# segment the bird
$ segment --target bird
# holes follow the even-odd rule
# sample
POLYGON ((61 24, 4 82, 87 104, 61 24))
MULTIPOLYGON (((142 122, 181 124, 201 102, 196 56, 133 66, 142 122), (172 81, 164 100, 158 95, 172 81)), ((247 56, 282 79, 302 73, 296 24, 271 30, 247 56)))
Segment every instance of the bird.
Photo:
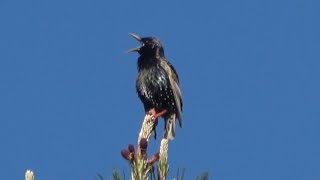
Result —
POLYGON ((136 90, 138 95, 144 106, 145 112, 151 115, 153 120, 157 121, 159 116, 165 120, 164 134, 164 138, 172 140, 175 139, 175 121, 178 120, 180 128, 182 125, 182 109, 183 105, 182 96, 179 84, 179 78, 176 70, 165 57, 163 45, 157 37, 140 37, 134 33, 129 33, 133 38, 140 42, 141 46, 136 48, 131 49, 127 52, 138 52, 140 55, 137 62, 138 70, 136 81, 136 90))

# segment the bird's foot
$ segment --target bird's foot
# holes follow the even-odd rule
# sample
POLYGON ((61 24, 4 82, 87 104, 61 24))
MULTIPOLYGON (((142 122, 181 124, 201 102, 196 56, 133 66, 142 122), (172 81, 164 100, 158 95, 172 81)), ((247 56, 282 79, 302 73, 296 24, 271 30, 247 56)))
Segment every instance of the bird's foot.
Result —
POLYGON ((155 115, 152 117, 157 118, 167 113, 167 110, 164 110, 160 112, 155 114, 155 115))
POLYGON ((157 136, 156 130, 155 126, 156 127, 158 123, 158 118, 163 115, 168 111, 166 110, 164 110, 158 113, 156 112, 154 108, 150 109, 147 113, 148 114, 152 117, 148 119, 148 121, 152 121, 154 124, 153 130, 154 134, 154 138, 156 139, 156 134, 157 136))
POLYGON ((153 108, 149 110, 148 114, 151 115, 151 120, 157 122, 158 118, 159 117, 165 114, 166 112, 167 114, 167 110, 164 110, 158 113, 156 112, 154 108, 153 108))
POLYGON ((155 118, 156 114, 157 114, 154 108, 150 109, 147 113, 148 114, 151 116, 148 120, 149 121, 151 121, 155 124, 157 124, 158 120, 158 118, 155 118))

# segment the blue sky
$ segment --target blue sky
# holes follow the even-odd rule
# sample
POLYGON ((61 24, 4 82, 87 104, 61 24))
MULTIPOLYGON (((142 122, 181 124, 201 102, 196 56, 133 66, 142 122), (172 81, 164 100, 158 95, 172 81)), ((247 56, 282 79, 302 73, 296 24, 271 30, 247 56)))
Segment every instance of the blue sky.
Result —
MULTIPOLYGON (((25 170, 29 168, 34 169, 37 179, 55 180, 60 179, 93 179, 97 172, 108 178, 115 167, 129 174, 128 164, 120 157, 120 151, 130 143, 136 144, 138 133, 144 113, 142 105, 135 92, 136 62, 138 54, 125 54, 126 50, 140 45, 127 34, 131 32, 144 36, 158 36, 165 47, 166 56, 179 72, 184 101, 183 128, 177 128, 177 138, 169 146, 170 177, 175 176, 177 168, 186 167, 186 179, 192 179, 205 170, 209 170, 211 179, 222 180, 247 180, 320 179, 320 153, 320 121, 320 89, 319 76, 320 42, 319 1, 273 0, 268 1, 254 0, 179 1, 175 0, 165 1, 140 0, 134 1, 44 0, 20 1, 1 0, 0 5, 0 148, 0 179, 23 179, 25 170)), ((159 140, 150 143, 150 154, 155 153, 159 140)), ((163 121, 159 122, 158 133, 162 134, 163 121)))

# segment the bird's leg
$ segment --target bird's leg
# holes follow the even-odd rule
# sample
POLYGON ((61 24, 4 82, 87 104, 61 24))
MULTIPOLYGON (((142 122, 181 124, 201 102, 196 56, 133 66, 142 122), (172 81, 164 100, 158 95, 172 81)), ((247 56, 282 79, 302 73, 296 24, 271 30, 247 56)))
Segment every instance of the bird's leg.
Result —
POLYGON ((167 110, 164 110, 160 112, 155 114, 153 117, 153 118, 157 119, 159 117, 165 114, 166 112, 167 114, 167 110))
POLYGON ((156 140, 156 134, 157 136, 156 130, 155 126, 156 127, 158 123, 158 117, 162 116, 163 115, 168 111, 166 110, 164 110, 158 113, 156 112, 154 108, 153 108, 151 109, 147 112, 150 116, 151 114, 151 118, 150 120, 154 123, 154 127, 153 129, 154 133, 154 137, 156 140))
POLYGON ((150 109, 148 112, 151 116, 152 118, 150 119, 156 122, 157 122, 158 118, 159 117, 165 114, 166 112, 167 114, 167 110, 162 110, 161 112, 157 113, 154 108, 150 109))

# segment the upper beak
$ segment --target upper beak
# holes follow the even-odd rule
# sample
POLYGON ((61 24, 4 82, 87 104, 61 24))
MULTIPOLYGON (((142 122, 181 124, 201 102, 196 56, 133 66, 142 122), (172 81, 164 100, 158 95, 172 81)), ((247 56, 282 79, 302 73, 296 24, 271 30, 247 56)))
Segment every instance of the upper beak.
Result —
MULTIPOLYGON (((138 35, 131 33, 129 33, 131 36, 142 44, 143 44, 141 39, 138 35)), ((134 52, 138 52, 140 49, 140 47, 136 47, 136 48, 131 49, 127 51, 127 53, 134 52)))
POLYGON ((141 38, 137 35, 132 33, 129 33, 131 36, 140 42, 142 42, 141 38))

